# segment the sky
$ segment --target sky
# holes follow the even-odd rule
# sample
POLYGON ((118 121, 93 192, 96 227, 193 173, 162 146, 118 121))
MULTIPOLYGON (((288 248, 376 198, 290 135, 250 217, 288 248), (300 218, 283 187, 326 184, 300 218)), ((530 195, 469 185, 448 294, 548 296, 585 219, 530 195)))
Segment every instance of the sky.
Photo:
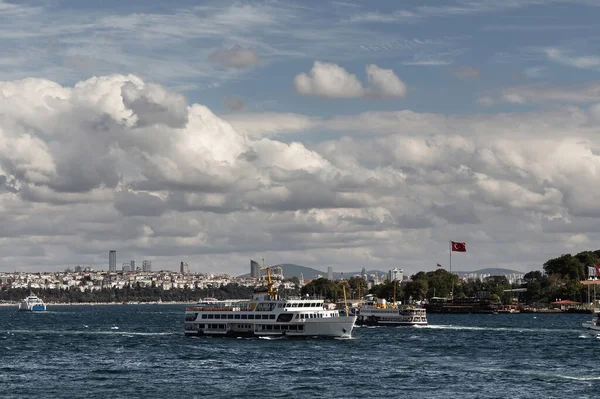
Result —
POLYGON ((0 271, 57 271, 78 265, 108 269, 108 250, 117 250, 117 264, 151 259, 154 270, 177 270, 180 261, 187 261, 192 272, 239 274, 249 272, 250 258, 269 264, 294 263, 326 271, 330 265, 336 272, 400 268, 408 275, 436 269, 436 263, 450 270, 449 240, 466 242, 467 252, 452 254, 452 271, 499 267, 526 272, 540 269, 547 259, 600 247, 600 2, 587 0, 321 1, 120 1, 85 2, 64 0, 0 2, 0 271))

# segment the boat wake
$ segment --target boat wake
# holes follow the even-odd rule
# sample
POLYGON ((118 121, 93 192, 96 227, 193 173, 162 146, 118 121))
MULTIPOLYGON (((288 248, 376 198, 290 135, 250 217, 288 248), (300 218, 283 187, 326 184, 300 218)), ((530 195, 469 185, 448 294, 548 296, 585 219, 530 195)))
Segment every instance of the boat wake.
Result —
POLYGON ((415 326, 416 328, 431 329, 461 330, 466 331, 486 331, 505 332, 530 333, 549 332, 553 333, 560 332, 569 332, 580 331, 575 329, 556 329, 534 328, 505 327, 489 327, 467 326, 443 325, 428 325, 426 326, 415 326))

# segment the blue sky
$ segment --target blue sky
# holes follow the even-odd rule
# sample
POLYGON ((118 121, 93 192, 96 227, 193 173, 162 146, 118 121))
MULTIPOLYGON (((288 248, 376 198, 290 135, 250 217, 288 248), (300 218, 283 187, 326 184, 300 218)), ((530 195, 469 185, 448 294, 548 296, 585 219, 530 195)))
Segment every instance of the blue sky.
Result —
POLYGON ((173 268, 183 256, 195 270, 245 271, 249 256, 342 270, 403 267, 410 273, 444 262, 447 239, 474 242, 481 253, 468 252, 462 267, 501 266, 528 271, 552 256, 594 248, 599 233, 588 221, 600 216, 595 189, 600 168, 596 143, 600 110, 599 4, 593 1, 507 0, 332 2, 313 1, 195 2, 115 1, 0 1, 0 76, 4 114, 0 126, 6 145, 0 148, 1 217, 17 227, 4 244, 11 248, 22 237, 20 253, 0 259, 0 268, 58 268, 83 263, 102 268, 109 248, 126 257, 150 257, 158 267, 173 268), (55 223, 78 223, 80 229, 64 228, 64 241, 57 242, 25 222, 48 212, 56 217, 55 223), (128 226, 113 236, 100 228, 118 222, 128 226), (92 209, 94 222, 74 218, 79 209, 92 209), (178 236, 175 227, 164 227, 178 220, 186 222, 185 234, 178 236), (507 259, 498 241, 519 249, 507 259), (258 239, 270 243, 253 251, 247 246, 258 239), (510 231, 518 224, 521 234, 510 231))

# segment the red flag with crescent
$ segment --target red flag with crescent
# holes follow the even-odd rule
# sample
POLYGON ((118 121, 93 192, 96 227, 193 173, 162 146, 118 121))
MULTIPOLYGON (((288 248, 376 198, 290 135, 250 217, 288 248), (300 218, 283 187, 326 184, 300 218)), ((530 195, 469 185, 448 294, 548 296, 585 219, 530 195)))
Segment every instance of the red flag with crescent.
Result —
POLYGON ((457 242, 451 241, 451 247, 452 251, 457 252, 466 252, 466 243, 464 242, 457 242))

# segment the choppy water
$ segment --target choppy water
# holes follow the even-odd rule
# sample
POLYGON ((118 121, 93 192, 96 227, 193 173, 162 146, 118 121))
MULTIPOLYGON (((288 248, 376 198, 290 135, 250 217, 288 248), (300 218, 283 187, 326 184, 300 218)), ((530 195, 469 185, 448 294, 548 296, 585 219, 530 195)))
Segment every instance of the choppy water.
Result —
POLYGON ((586 333, 579 327, 590 315, 560 314, 470 315, 428 315, 430 326, 419 328, 360 327, 355 330, 353 339, 269 339, 187 338, 183 336, 183 305, 123 305, 119 306, 49 306, 46 313, 20 313, 13 307, 0 307, 0 397, 5 398, 384 398, 596 398, 600 396, 600 338, 586 333))

